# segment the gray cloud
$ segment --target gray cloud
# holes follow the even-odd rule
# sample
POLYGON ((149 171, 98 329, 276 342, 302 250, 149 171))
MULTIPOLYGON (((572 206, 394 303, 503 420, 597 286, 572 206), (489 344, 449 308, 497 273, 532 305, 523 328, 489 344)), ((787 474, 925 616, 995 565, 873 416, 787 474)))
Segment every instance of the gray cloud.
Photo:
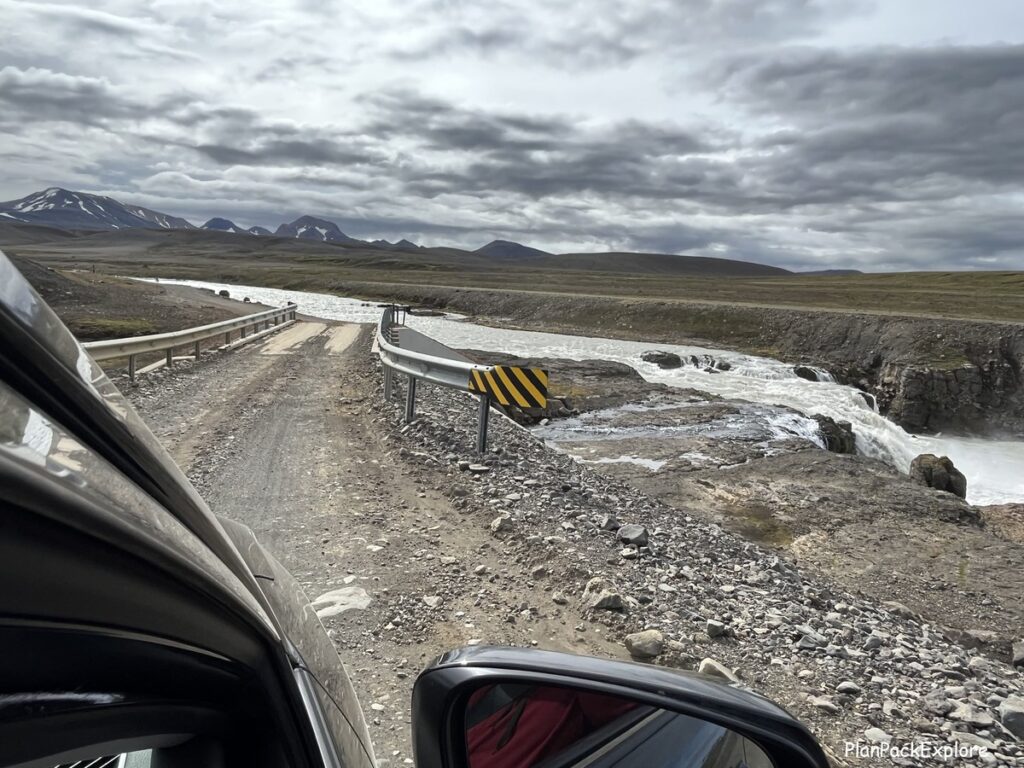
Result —
POLYGON ((488 4, 488 13, 480 14, 479 5, 471 0, 421 0, 410 15, 416 18, 440 20, 416 45, 395 48, 391 54, 403 60, 436 58, 457 54, 498 55, 511 51, 524 52, 559 64, 586 67, 604 67, 624 64, 648 56, 718 48, 724 43, 748 46, 805 38, 820 29, 823 24, 864 9, 868 3, 857 0, 659 0, 643 3, 624 3, 613 0, 591 0, 584 6, 566 3, 548 3, 537 0, 509 0, 488 4))
POLYGON ((404 139, 428 151, 447 153, 464 161, 445 171, 417 163, 401 170, 411 191, 428 196, 451 192, 492 193, 516 193, 539 199, 552 195, 587 192, 618 197, 672 198, 692 196, 696 187, 711 179, 717 184, 735 183, 724 165, 700 155, 716 150, 718 140, 675 125, 644 123, 633 119, 591 129, 568 116, 546 117, 493 114, 459 108, 436 99, 426 99, 415 93, 401 91, 382 94, 366 101, 375 113, 366 133, 404 139))
POLYGON ((1019 208, 1024 160, 1024 46, 990 41, 971 45, 912 40, 902 46, 844 46, 839 22, 874 12, 859 0, 655 0, 641 4, 595 0, 584 5, 521 0, 424 0, 412 6, 397 3, 273 5, 254 15, 248 2, 97 0, 96 9, 0 0, 0 9, 13 32, 0 40, 0 117, 1 199, 55 184, 97 191, 203 221, 214 214, 268 226, 306 212, 335 219, 353 236, 424 239, 474 247, 495 236, 516 239, 550 250, 651 250, 746 258, 796 267, 857 266, 876 268, 1024 267, 1024 232, 1019 208))
POLYGON ((790 123, 790 128, 761 138, 760 147, 779 150, 778 158, 792 167, 812 169, 822 183, 832 188, 834 198, 860 193, 895 199, 908 194, 929 198, 961 193, 960 187, 931 183, 940 176, 992 185, 1020 185, 1024 153, 1024 110, 1024 46, 993 46, 982 48, 943 47, 924 50, 889 48, 845 53, 811 50, 787 51, 777 57, 733 61, 719 75, 729 97, 747 110, 790 123))
POLYGON ((134 101, 105 79, 72 75, 33 68, 22 70, 6 65, 0 71, 0 100, 7 108, 31 121, 46 120, 93 125, 112 119, 134 119, 144 116, 147 112, 145 105, 134 101))

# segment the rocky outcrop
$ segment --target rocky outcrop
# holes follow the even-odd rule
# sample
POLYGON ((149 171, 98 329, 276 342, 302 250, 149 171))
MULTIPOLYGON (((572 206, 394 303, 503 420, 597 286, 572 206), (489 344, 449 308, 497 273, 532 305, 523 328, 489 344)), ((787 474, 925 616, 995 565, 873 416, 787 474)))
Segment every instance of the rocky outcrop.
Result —
POLYGON ((709 373, 714 373, 731 370, 732 366, 727 361, 721 360, 706 354, 701 355, 689 355, 686 359, 690 365, 709 373))
POLYGON ((799 377, 806 380, 814 382, 819 381, 819 377, 816 371, 812 368, 806 365, 796 365, 793 369, 794 373, 799 377))
POLYGON ((856 454, 856 438, 849 421, 836 421, 830 417, 818 414, 812 417, 819 425, 819 431, 825 443, 826 449, 834 453, 847 454, 856 454))
POLYGON ((966 498, 967 481, 964 475, 956 468, 948 457, 939 457, 932 454, 923 454, 918 456, 912 461, 910 469, 910 478, 915 481, 934 489, 951 493, 962 499, 966 498))
POLYGON ((641 354, 642 360, 656 364, 663 369, 675 369, 687 364, 710 373, 730 370, 732 366, 728 361, 718 359, 707 354, 699 355, 692 354, 682 357, 674 353, 656 350, 651 350, 641 354))
POLYGON ((646 362, 655 363, 659 368, 666 369, 673 369, 681 367, 682 361, 679 355, 669 352, 656 350, 652 350, 641 353, 641 359, 646 362))
POLYGON ((910 365, 887 364, 882 367, 875 386, 880 406, 893 420, 911 431, 935 431, 950 427, 974 427, 986 423, 992 426, 1013 428, 1013 422, 1014 402, 1020 400, 1021 390, 1019 362, 1011 359, 987 359, 979 364, 967 363, 955 368, 938 368, 910 365))

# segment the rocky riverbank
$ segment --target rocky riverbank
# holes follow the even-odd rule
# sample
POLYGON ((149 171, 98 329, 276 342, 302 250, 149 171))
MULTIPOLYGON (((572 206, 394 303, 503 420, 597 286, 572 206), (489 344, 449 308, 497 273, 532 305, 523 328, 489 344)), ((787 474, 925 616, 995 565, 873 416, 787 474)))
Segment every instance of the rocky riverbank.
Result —
MULTIPOLYGON (((552 395, 557 405, 545 420, 529 419, 534 435, 604 475, 626 482, 673 506, 688 510, 741 536, 800 560, 815 572, 855 590, 883 599, 896 599, 956 633, 978 633, 985 652, 1008 661, 1011 644, 1024 624, 1024 576, 1019 570, 1024 551, 1012 507, 971 507, 955 492, 944 492, 928 487, 924 477, 903 475, 881 462, 856 453, 856 441, 850 432, 826 418, 811 419, 789 408, 757 404, 649 383, 630 367, 603 361, 541 360, 558 375, 551 378, 552 395)), ((516 364, 523 361, 500 353, 470 352, 471 356, 516 364)))
MULTIPOLYGON (((848 745, 925 745, 925 749, 959 750, 944 765, 1024 765, 1024 674, 1009 664, 968 649, 910 607, 859 594, 798 564, 789 556, 743 539, 707 518, 698 498, 671 504, 555 450, 506 419, 494 419, 490 438, 495 451, 481 460, 472 453, 475 410, 471 401, 457 392, 424 388, 415 422, 402 425, 400 401, 377 405, 407 457, 448 476, 444 491, 464 517, 452 524, 489 531, 498 556, 531 572, 527 587, 548 597, 522 606, 514 621, 528 626, 557 620, 573 622, 580 638, 597 632, 620 643, 621 653, 652 663, 705 671, 773 697, 810 725, 838 765, 891 765, 890 758, 852 758, 848 745)), ((900 765, 935 765, 935 756, 899 758, 900 765)), ((860 462, 815 448, 814 459, 860 462)), ((795 451, 806 472, 818 475, 822 470, 795 451)), ((818 496, 817 507, 824 511, 828 500, 818 496)))
POLYGON ((378 297, 471 315, 480 322, 502 326, 593 336, 718 347, 767 356, 798 364, 807 363, 830 370, 841 382, 857 386, 876 397, 881 411, 910 432, 958 431, 1024 435, 1024 324, 759 306, 690 303, 683 301, 645 300, 535 292, 353 283, 343 288, 355 294, 378 297))

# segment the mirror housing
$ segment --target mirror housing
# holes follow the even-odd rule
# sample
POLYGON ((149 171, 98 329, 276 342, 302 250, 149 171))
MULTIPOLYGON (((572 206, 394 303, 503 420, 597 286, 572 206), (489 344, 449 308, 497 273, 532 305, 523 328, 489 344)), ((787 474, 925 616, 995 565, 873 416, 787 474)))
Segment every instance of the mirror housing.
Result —
POLYGON ((776 704, 757 694, 735 688, 707 676, 649 665, 531 649, 491 646, 474 646, 448 652, 435 660, 416 680, 412 700, 412 724, 415 764, 420 768, 469 768, 466 746, 464 714, 470 696, 482 687, 499 683, 519 685, 568 687, 583 692, 618 697, 720 726, 756 743, 778 768, 828 768, 829 762, 820 746, 807 728, 776 704))

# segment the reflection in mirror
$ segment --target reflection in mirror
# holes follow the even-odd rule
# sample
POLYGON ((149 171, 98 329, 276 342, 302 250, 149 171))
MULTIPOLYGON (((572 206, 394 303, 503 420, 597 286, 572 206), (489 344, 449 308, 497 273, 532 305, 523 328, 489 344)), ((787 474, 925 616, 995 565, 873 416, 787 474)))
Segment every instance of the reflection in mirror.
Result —
POLYGON ((469 697, 464 714, 469 768, 632 768, 772 768, 772 761, 757 744, 736 732, 701 719, 661 709, 624 698, 571 687, 535 685, 510 682, 484 685, 469 697))

